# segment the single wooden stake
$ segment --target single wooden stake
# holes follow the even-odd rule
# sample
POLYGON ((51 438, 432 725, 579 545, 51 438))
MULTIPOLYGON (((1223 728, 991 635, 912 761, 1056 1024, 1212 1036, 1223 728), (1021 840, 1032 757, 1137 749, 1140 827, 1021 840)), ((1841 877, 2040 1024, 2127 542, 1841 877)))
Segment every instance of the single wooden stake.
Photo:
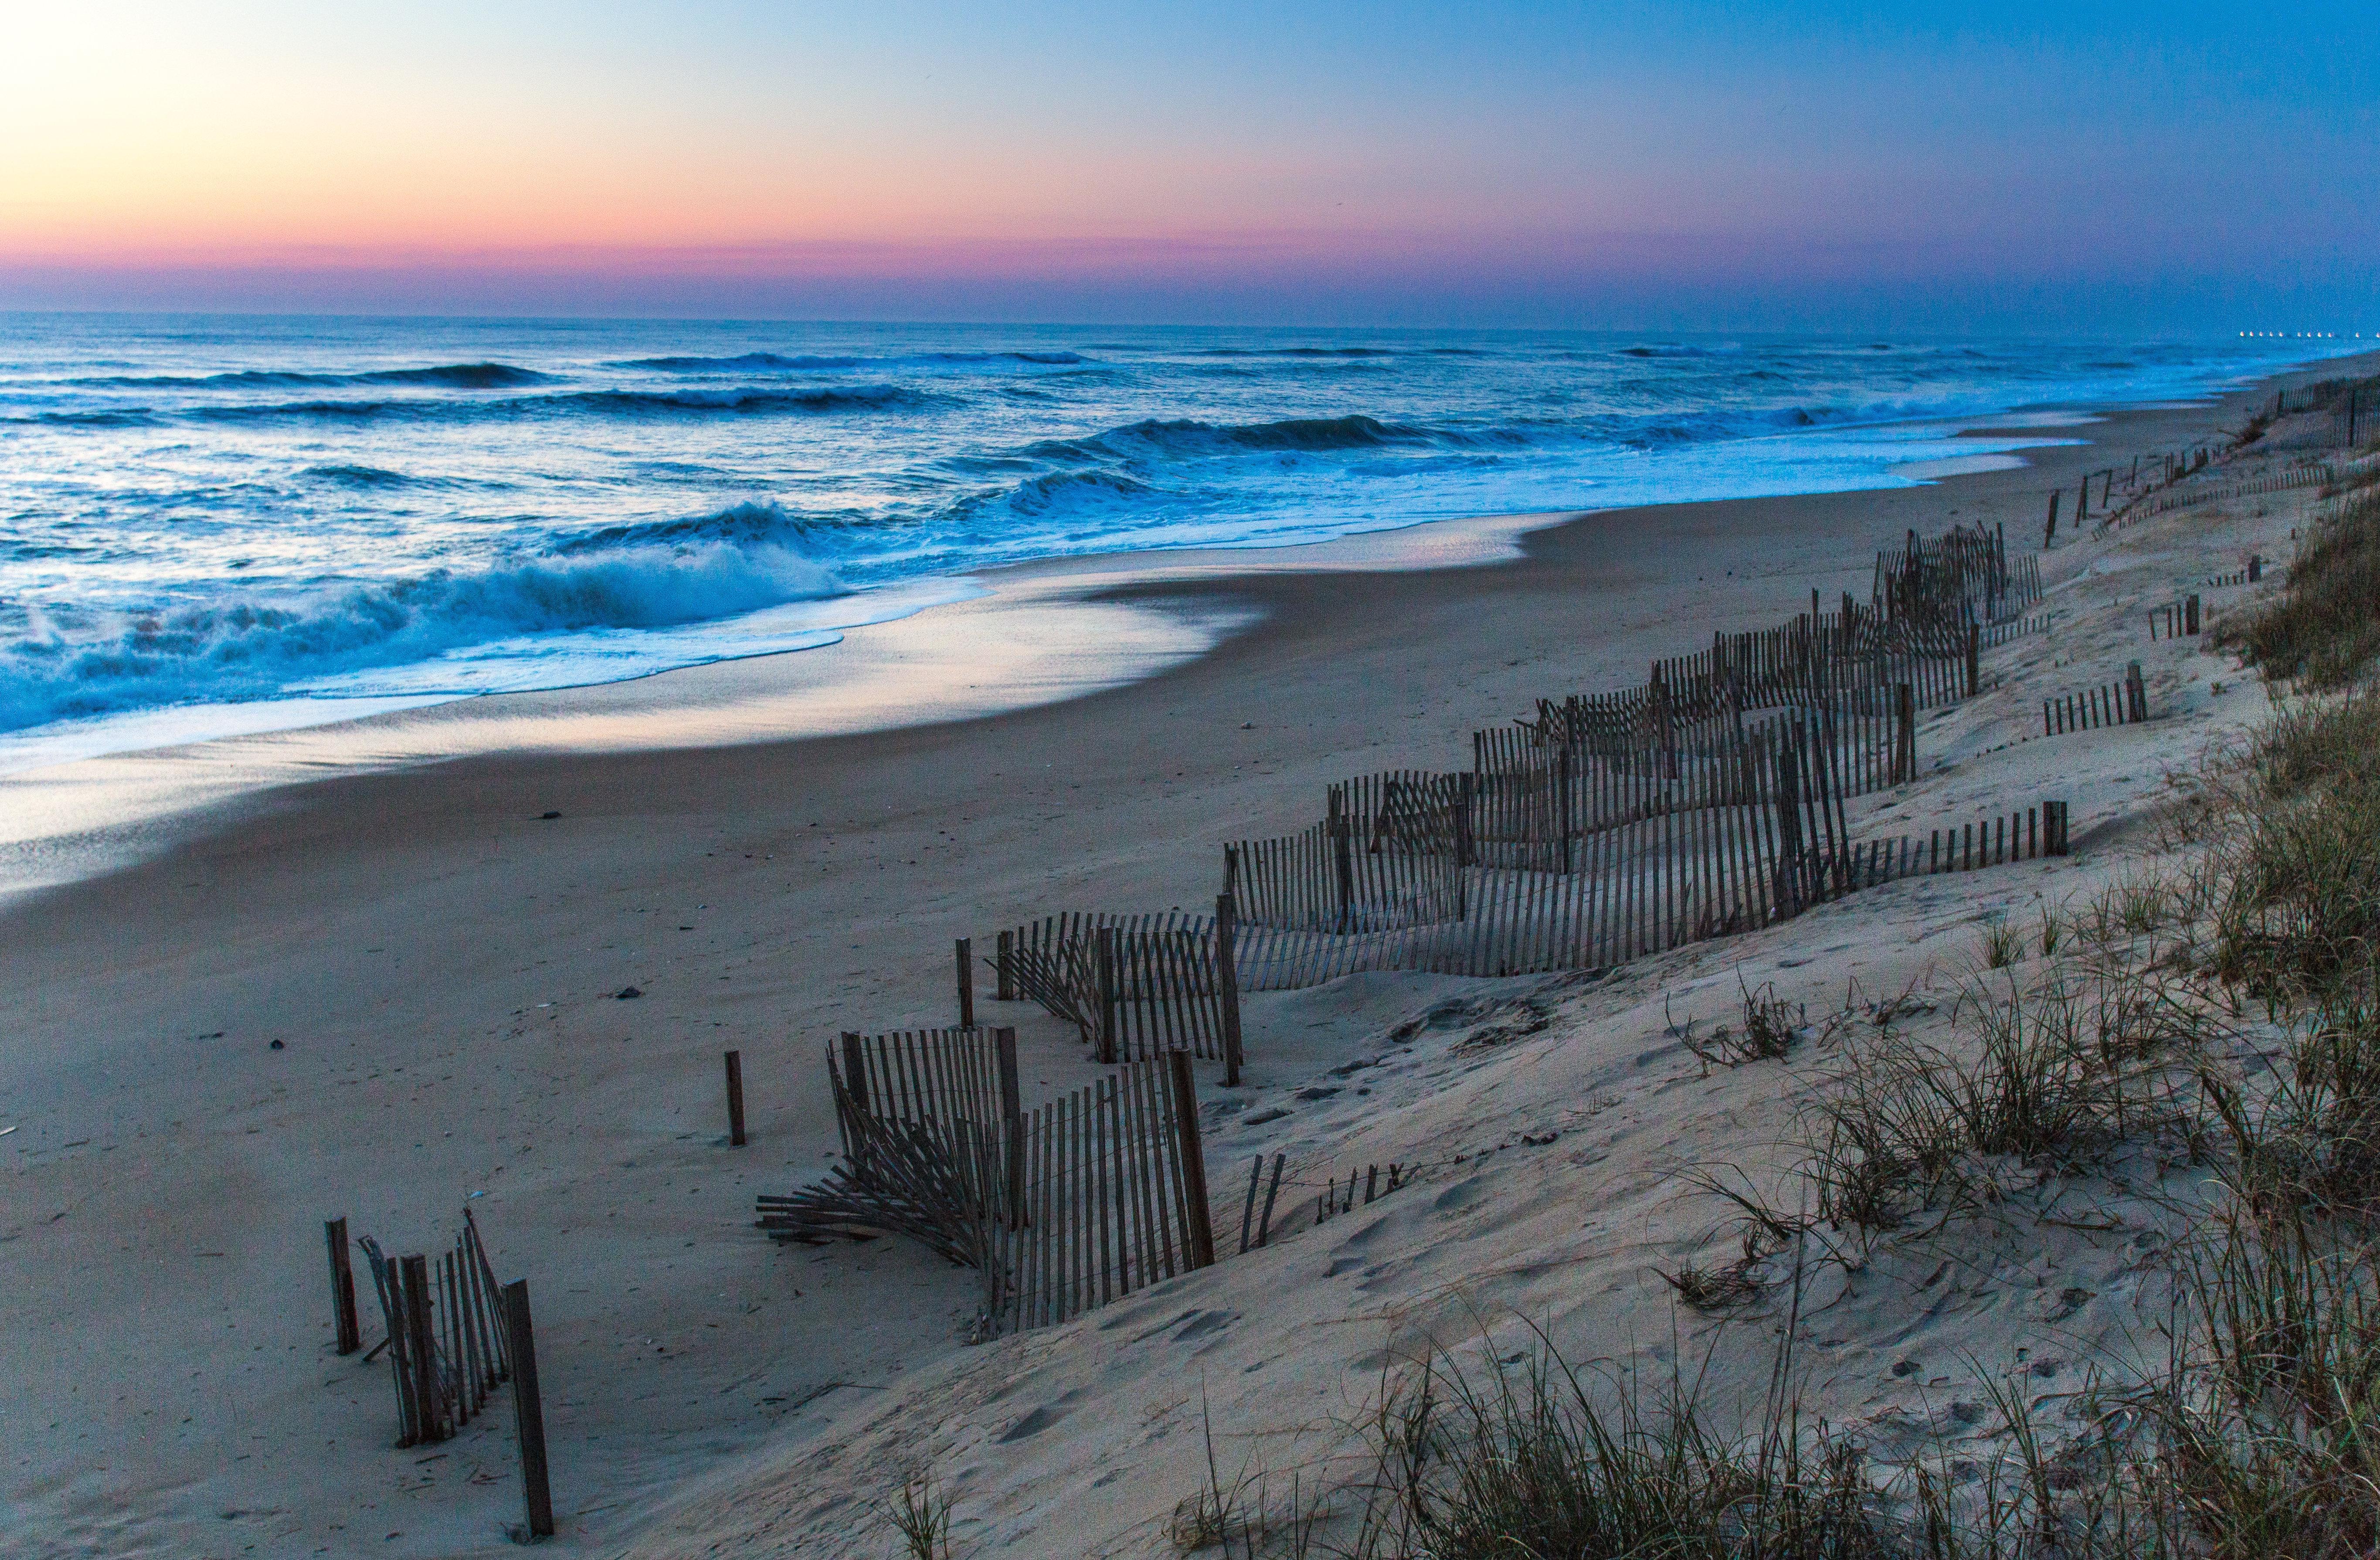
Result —
POLYGON ((956 938, 954 950, 958 1014, 958 1027, 964 1030, 976 1028, 974 975, 971 955, 971 938, 956 938))
POLYGON ((2201 597, 2194 593, 2188 596, 2184 604, 2184 633, 2188 636, 2197 636, 2200 630, 2201 597))
POLYGON ((1002 1115, 1009 1213, 1013 1222, 1023 1221, 1026 1179, 1025 1130, 1014 1027, 1002 1027, 993 1030, 996 1056, 997 1078, 1002 1115))
POLYGON ((417 1444, 441 1441, 446 1438, 445 1417, 442 1410, 442 1388, 436 1371, 432 1344, 431 1308, 426 1256, 411 1255, 399 1259, 406 1300, 405 1324, 414 1395, 418 1406, 417 1444))
POLYGON ((1214 1264, 1215 1257, 1208 1188, 1190 1054, 1185 1051, 1176 1050, 1166 1053, 1176 1117, 1175 1125, 1188 1213, 1187 1241, 1191 1266, 1196 1269, 1214 1264))
POLYGON ((1014 973, 1013 932, 1002 931, 998 933, 996 952, 996 999, 1002 1002, 1015 1001, 1014 973))
POLYGON ((1226 1087, 1239 1087, 1243 1060, 1242 1017, 1236 966, 1236 896, 1228 891, 1217 899, 1215 968, 1222 1035, 1226 1087))
POLYGON ((2127 722, 2135 723, 2146 721, 2144 681, 2140 663, 2131 661, 2129 664, 2126 677, 2127 722))
POLYGON ((1915 705, 1912 686, 1901 681, 1895 686, 1895 710, 1897 728, 1895 736, 1894 784, 1906 784, 1915 779, 1915 705))
POLYGON ((550 1486, 540 1395, 527 1280, 516 1280, 505 1286, 502 1293, 512 1374, 528 1533, 533 1538, 553 1536, 555 1530, 550 1486))
POLYGON ((1250 1248, 1252 1239, 1257 1200, 1260 1188, 1263 1166, 1263 1160, 1260 1154, 1251 1163, 1251 1175, 1245 1203, 1238 1249, 1239 1252, 1245 1254, 1250 1248))
POLYGON ((360 1347, 359 1327, 346 1222, 344 1216, 325 1222, 325 1230, 334 1315, 335 1352, 342 1356, 353 1353, 360 1347))
POLYGON ((724 1053, 725 1079, 731 1146, 740 1147, 746 1144, 746 1138, 743 1085, 739 1050, 729 1050, 724 1053))
POLYGON ((1266 1194, 1258 1219, 1255 1245, 1260 1249, 1267 1246, 1269 1224, 1285 1165, 1285 1153, 1276 1153, 1266 1194))
POLYGON ((1110 1066, 1118 1060, 1117 1033, 1117 1005, 1119 1001, 1116 963, 1116 930, 1111 927, 1097 928, 1095 944, 1098 985, 1100 1008, 1097 1056, 1099 1063, 1110 1066))
POLYGON ((2258 582, 2261 579, 2263 561, 2260 555, 2252 553, 2249 557, 2247 567, 2247 578, 2250 583, 2258 582))

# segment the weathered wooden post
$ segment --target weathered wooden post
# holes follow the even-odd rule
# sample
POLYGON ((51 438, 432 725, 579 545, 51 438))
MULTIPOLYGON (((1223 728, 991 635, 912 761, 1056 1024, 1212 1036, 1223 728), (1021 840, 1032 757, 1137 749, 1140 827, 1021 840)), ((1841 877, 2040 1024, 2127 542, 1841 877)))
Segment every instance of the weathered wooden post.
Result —
POLYGON ((1912 685, 1904 681, 1895 684, 1895 710, 1894 785, 1907 784, 1915 778, 1915 704, 1912 685))
POLYGON ((1101 926, 1095 933, 1096 972, 1099 1007, 1097 1059, 1105 1066, 1118 1061, 1117 1012, 1118 1000, 1116 928, 1101 926))
POLYGON ((1332 851, 1339 906, 1339 929, 1342 933, 1352 930, 1354 888, 1350 823, 1345 813, 1342 787, 1333 786, 1329 788, 1327 824, 1332 851))
POLYGON ((1214 966, 1221 1033, 1226 1087, 1237 1087, 1241 1081, 1242 1057, 1241 1004, 1236 971, 1236 897, 1228 892, 1219 896, 1216 903, 1214 966))
POLYGON ((724 1069, 731 1146, 741 1147, 746 1145, 746 1140, 743 1086, 739 1050, 731 1049, 724 1053, 724 1069))
POLYGON ((359 1325, 353 1276, 346 1220, 344 1216, 325 1222, 334 1322, 335 1352, 342 1356, 351 1354, 360 1347, 359 1325))
POLYGON ((1013 932, 1002 931, 998 933, 996 948, 996 999, 1004 1003, 1015 1000, 1014 974, 1013 932))
POLYGON ((956 938, 954 950, 958 1014, 958 1027, 964 1030, 976 1028, 974 978, 971 955, 971 938, 956 938))
MULTIPOLYGON (((1556 797, 1557 823, 1560 843, 1560 871, 1565 874, 1571 872, 1572 866, 1572 749, 1566 744, 1558 750, 1556 797)), ((1665 745, 1667 725, 1665 701, 1664 705, 1665 745)))
POLYGON ((2068 803, 2058 800, 2045 800, 2042 804, 2042 823, 2046 855, 2058 857, 2068 856, 2070 848, 2068 803))
POLYGON ((504 1286, 502 1295, 515 1398, 517 1439, 521 1456, 528 1532, 531 1538, 551 1537, 555 1531, 546 1450, 540 1385, 527 1281, 518 1279, 504 1286))
POLYGON ((1016 1031, 1014 1027, 1002 1027, 993 1030, 997 1079, 1001 1104, 1008 1219, 1013 1228, 1023 1224, 1025 1218, 1026 1154, 1017 1053, 1016 1031))
POLYGON ((1970 622, 1965 652, 1967 693, 1970 698, 1979 695, 1980 689, 1980 626, 1970 622))
POLYGON ((2263 561, 2259 554, 2252 553, 2247 560, 2247 580, 2252 583, 2260 581, 2263 568, 2263 561))
POLYGON ((432 1344, 431 1307, 426 1256, 416 1254, 399 1259, 406 1309, 405 1322, 413 1395, 417 1407, 416 1444, 442 1441, 448 1435, 442 1384, 438 1378, 432 1344))
POLYGON ((1196 1269, 1214 1264, 1215 1259, 1211 1217, 1190 1054, 1187 1051, 1175 1050, 1166 1053, 1175 1112, 1175 1127, 1188 1215, 1189 1265, 1196 1269))
POLYGON ((2138 723, 2146 721, 2146 713, 2144 681, 2140 662, 2135 661, 2129 664, 2125 682, 2127 705, 2126 717, 2128 723, 2138 723))
POLYGON ((2201 597, 2193 592, 2187 597, 2184 605, 2184 632, 2186 636, 2195 636, 2200 633, 2201 620, 2201 597))
POLYGON ((2061 494, 2060 491, 2053 491, 2049 497, 2048 510, 2044 538, 2044 547, 2049 546, 2054 539, 2058 524, 2059 506, 2061 494))

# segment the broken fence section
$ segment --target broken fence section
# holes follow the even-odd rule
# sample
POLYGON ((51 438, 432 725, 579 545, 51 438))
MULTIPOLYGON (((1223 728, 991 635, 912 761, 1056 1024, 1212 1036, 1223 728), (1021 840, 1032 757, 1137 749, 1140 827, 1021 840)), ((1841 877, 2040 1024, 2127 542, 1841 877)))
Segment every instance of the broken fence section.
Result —
POLYGON ((511 1361, 498 1286, 468 1208, 452 1250, 441 1254, 434 1268, 423 1254, 389 1258, 370 1236, 359 1239, 382 1310, 398 1410, 400 1447, 443 1441, 482 1410, 490 1390, 511 1378, 511 1361))
POLYGON ((1014 1107, 1014 1031, 978 1030, 845 1038, 828 1064, 845 1153, 826 1179, 790 1196, 761 1196, 758 1224, 777 1238, 812 1244, 833 1237, 891 1233, 912 1238, 979 1275, 981 1330, 1000 1334, 1063 1321, 1154 1283, 1213 1262, 1215 1250, 1189 1054, 1182 1050, 1126 1064, 1082 1088, 1027 1112, 1014 1107))

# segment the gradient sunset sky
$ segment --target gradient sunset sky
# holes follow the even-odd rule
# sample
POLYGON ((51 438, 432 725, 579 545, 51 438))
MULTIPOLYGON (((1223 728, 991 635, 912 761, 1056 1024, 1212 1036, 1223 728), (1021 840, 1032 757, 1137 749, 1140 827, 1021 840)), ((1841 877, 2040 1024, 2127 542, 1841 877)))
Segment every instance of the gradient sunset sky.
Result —
POLYGON ((91 4, 13 6, 0 67, 0 306, 919 319, 1824 329, 2380 329, 2380 31, 2368 6, 2338 5, 1355 5, 518 4, 91 4))

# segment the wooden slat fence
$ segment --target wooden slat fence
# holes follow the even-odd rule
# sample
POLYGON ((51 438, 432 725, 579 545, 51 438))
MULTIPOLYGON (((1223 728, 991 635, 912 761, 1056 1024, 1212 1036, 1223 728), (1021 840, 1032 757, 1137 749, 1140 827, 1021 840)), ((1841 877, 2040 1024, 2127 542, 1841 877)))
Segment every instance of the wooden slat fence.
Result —
POLYGON ((2327 485, 2338 479, 2337 469, 2326 463, 2294 469, 2196 489, 2158 491, 2107 516, 2102 524, 2110 527, 2125 522, 2155 517, 2178 508, 2308 487, 2327 485))
MULTIPOLYGON (((1575 838, 1567 871, 1482 864, 1467 868, 1463 917, 1438 923, 1347 934, 1244 922, 1237 930, 1235 972, 1245 991, 1295 989, 1363 969, 1410 969, 1481 975, 1609 966, 1706 937, 1767 924, 1836 891, 1833 868, 1849 836, 1843 815, 1844 773, 1815 714, 1746 736, 1732 768, 1702 765, 1666 787, 1668 803, 1575 838)), ((1607 770, 1604 784, 1621 783, 1607 770)))
POLYGON ((1215 1243, 1189 1057, 1179 1051, 1125 1066, 1026 1115, 1023 1127, 1024 1216, 997 1230, 995 1248, 1004 1279, 1001 1305, 990 1314, 993 1330, 1008 1333, 1061 1322, 1165 1279, 1214 1263, 1215 1243))
POLYGON ((2153 642, 2161 638, 2168 640, 2199 635, 2201 628, 2201 598, 2195 594, 2190 594, 2149 609, 2147 615, 2153 642))
MULTIPOLYGON (((858 1107, 877 1116, 914 1124, 966 1121, 985 1128, 1014 1119, 1021 1112, 1015 1033, 1012 1027, 893 1031, 868 1037, 848 1030, 840 1037, 841 1081, 858 1107)), ((846 1138, 844 1152, 850 1155, 854 1146, 846 1138)))
POLYGON ((2002 815, 1985 815, 1969 823, 1932 830, 1925 836, 1910 835, 1857 842, 1847 851, 1842 873, 1848 890, 1872 887, 1903 878, 1985 869, 2024 860, 2066 856, 2070 850, 2068 804, 2054 800, 2002 815))
POLYGON ((2099 686, 2046 700, 2043 704, 2044 736, 2054 736, 2146 721, 2148 716, 2144 681, 2139 663, 2132 663, 2123 682, 2099 686))
MULTIPOLYGON (((789 1196, 763 1195, 758 1201, 759 1225, 779 1239, 808 1243, 882 1231, 907 1237, 978 1274, 982 1333, 1007 1333, 1062 1322, 1164 1279, 1213 1263, 1215 1248, 1189 1054, 1175 1051, 1126 1065, 1044 1105, 991 1123, 891 1114, 846 1085, 848 1064, 828 1057, 846 1155, 827 1179, 789 1196)), ((870 1069, 880 1060, 905 1066, 913 1047, 864 1043, 870 1069)), ((942 1031, 938 1043, 944 1051, 981 1046, 967 1031, 942 1031)), ((921 1074, 964 1072, 964 1057, 928 1066, 921 1074)), ((967 1092, 929 1090, 918 1098, 967 1100, 967 1092)))
POLYGON ((1218 920, 1235 915, 1235 908, 1220 899, 1216 918, 1174 911, 1148 915, 1063 912, 999 933, 995 989, 1003 999, 1030 999, 1076 1029, 1102 1064, 1149 1057, 1178 1049, 1224 1064, 1230 1082, 1235 1082, 1240 1063, 1239 993, 1231 970, 1217 965, 1218 920))
POLYGON ((1324 821, 1295 835, 1241 843, 1232 848, 1236 871, 1229 881, 1242 918, 1265 924, 1348 932, 1439 921, 1461 915, 1462 866, 1468 863, 1474 776, 1401 772, 1356 778, 1328 787, 1324 821))
POLYGON ((397 1402, 400 1448, 448 1440, 483 1409, 490 1391, 511 1377, 509 1345, 496 1282, 470 1210, 465 1208, 463 1230, 433 1266, 424 1255, 389 1258, 370 1236, 359 1239, 387 1327, 386 1341, 397 1402))

